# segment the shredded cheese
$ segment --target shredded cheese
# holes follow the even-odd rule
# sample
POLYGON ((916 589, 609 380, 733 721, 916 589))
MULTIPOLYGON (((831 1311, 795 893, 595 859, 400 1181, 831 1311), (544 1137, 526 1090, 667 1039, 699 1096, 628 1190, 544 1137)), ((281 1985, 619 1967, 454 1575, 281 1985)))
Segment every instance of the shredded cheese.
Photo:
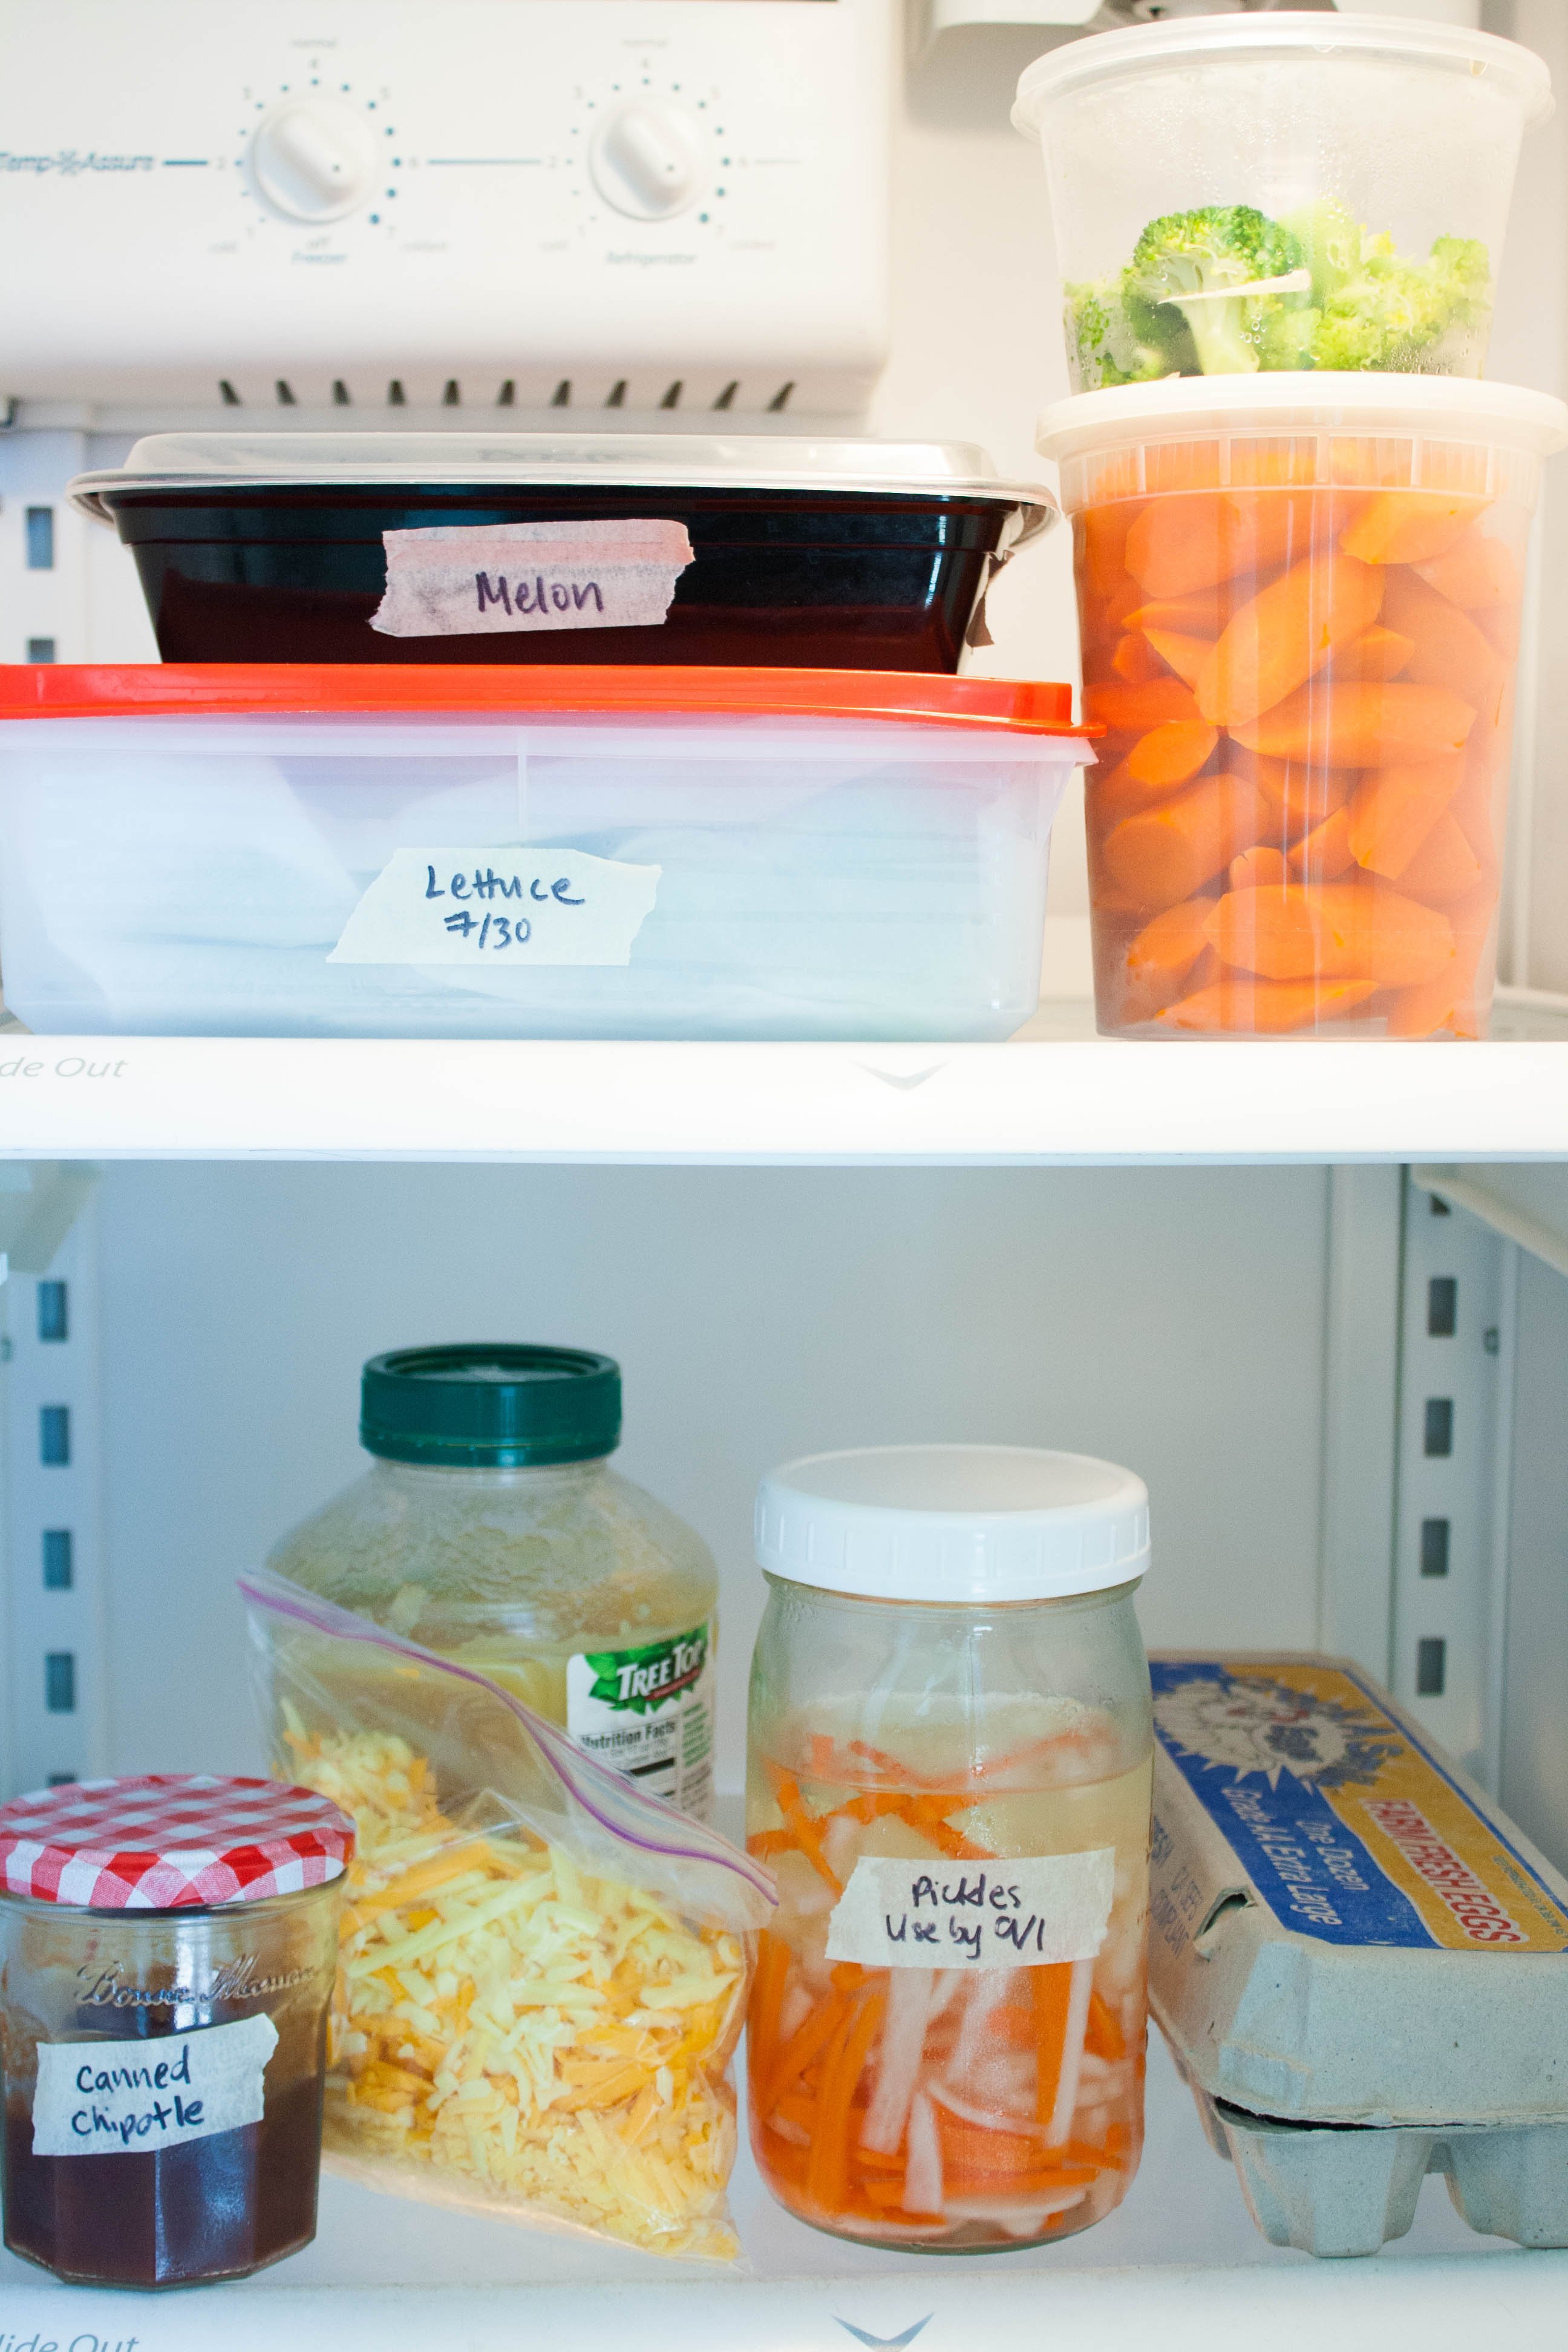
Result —
POLYGON ((359 1841, 348 1880, 329 2059, 325 2143, 348 2154, 420 2163, 466 2177, 491 2199, 581 2224, 639 2247, 673 2255, 732 2259, 739 2250, 723 2200, 735 2147, 734 2098, 725 2071, 739 2030, 747 1979, 742 1938, 720 1929, 687 1925, 645 1888, 590 1873, 562 1848, 522 1832, 476 1835, 442 1814, 427 1762, 399 1737, 368 1732, 309 1735, 295 1717, 287 1734, 296 1779, 332 1799, 355 1817, 359 1841))

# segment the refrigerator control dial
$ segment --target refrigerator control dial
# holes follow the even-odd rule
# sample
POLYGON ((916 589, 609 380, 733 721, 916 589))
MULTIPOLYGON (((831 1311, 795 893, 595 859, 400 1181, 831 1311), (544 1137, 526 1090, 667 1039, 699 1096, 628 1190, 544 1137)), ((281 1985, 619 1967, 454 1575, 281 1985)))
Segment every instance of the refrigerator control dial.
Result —
POLYGON ((697 125, 679 111, 662 104, 637 102, 620 107, 603 122, 594 140, 589 159, 598 194, 619 213, 646 221, 671 217, 688 209, 702 194, 704 181, 697 125))
POLYGON ((357 110, 334 99, 300 99, 277 107, 258 127, 251 147, 251 164, 258 191, 270 205, 289 217, 307 222, 328 222, 343 216, 365 204, 372 192, 375 168, 372 136, 357 110))

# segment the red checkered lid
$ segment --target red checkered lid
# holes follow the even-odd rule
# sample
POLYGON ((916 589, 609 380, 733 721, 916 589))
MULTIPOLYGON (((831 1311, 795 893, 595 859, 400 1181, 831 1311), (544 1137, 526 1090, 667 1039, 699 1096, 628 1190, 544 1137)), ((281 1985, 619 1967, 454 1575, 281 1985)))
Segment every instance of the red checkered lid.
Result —
POLYGON ((257 1901, 319 1886, 343 1873, 354 1849, 353 1822, 335 1804, 313 1790, 259 1780, 195 1775, 150 1775, 71 1783, 30 1793, 0 1808, 0 1889, 8 1894, 85 1908, 160 1910, 257 1901))

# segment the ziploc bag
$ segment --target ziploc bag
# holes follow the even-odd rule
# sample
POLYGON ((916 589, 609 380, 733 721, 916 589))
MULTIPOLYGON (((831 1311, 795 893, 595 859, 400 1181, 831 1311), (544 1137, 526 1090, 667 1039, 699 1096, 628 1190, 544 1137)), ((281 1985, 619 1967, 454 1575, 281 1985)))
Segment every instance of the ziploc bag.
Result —
POLYGON ((374 2187, 552 2228, 584 2231, 672 2256, 732 2260, 739 2252, 725 2198, 737 2140, 730 2063, 745 2012, 752 1963, 748 1935, 772 1914, 771 1875, 725 1841, 575 1748, 563 1733, 489 1680, 268 1572, 240 1580, 248 1606, 257 1701, 278 1769, 337 1801, 356 1821, 359 1845, 348 1883, 330 2038, 323 2145, 328 2163, 374 2187))

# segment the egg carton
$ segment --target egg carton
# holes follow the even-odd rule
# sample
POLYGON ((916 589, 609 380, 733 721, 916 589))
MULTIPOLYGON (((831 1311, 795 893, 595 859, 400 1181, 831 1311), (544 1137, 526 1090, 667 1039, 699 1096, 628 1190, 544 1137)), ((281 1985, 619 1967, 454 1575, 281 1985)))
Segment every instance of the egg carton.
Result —
POLYGON ((1412 2227, 1422 2180, 1429 2172, 1446 2176, 1452 2202, 1470 2229, 1533 2248, 1568 2248, 1568 2122, 1512 2126, 1367 2126, 1294 2123, 1248 2113, 1190 2084, 1210 2147, 1234 2165, 1248 2210, 1268 2242, 1330 2258, 1373 2254, 1412 2227))

